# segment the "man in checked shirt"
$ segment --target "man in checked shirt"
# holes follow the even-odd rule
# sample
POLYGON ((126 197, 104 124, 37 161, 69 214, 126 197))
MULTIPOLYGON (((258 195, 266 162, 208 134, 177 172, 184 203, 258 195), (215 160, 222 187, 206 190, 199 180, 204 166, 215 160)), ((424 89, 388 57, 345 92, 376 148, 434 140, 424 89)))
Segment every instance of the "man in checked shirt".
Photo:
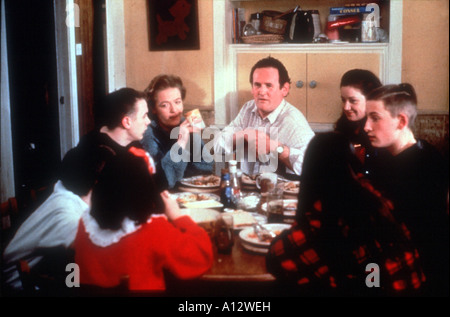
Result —
POLYGON ((252 92, 254 99, 245 103, 238 115, 220 134, 215 140, 215 153, 224 154, 227 158, 235 151, 237 160, 241 162, 241 169, 245 174, 253 175, 263 172, 275 172, 286 177, 300 175, 302 167, 304 153, 307 146, 314 134, 303 114, 299 110, 284 99, 288 95, 290 87, 290 80, 287 70, 279 60, 271 57, 267 57, 257 62, 253 67, 250 74, 250 82, 252 86, 252 92))

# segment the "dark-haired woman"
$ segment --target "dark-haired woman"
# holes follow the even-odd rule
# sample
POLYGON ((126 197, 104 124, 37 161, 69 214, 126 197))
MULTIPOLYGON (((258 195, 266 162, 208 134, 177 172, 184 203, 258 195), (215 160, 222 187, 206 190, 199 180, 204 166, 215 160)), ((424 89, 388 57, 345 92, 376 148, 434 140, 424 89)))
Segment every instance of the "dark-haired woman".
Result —
POLYGON ((213 157, 207 153, 203 153, 203 149, 204 145, 201 138, 201 129, 194 123, 184 119, 183 112, 184 107, 183 102, 186 94, 186 90, 181 80, 178 76, 162 74, 153 78, 146 90, 152 121, 141 142, 143 146, 150 154, 154 159, 158 170, 163 170, 165 176, 167 181, 168 188, 173 188, 182 178, 202 174, 207 174, 212 172, 213 164, 213 157))
POLYGON ((348 71, 342 76, 340 86, 343 113, 336 123, 335 130, 344 134, 354 145, 358 155, 361 161, 365 162, 365 156, 371 154, 371 146, 367 135, 364 131, 364 127, 366 120, 366 97, 372 90, 382 85, 378 77, 369 70, 359 69, 353 69, 348 71))
POLYGON ((129 276, 129 290, 165 290, 165 283, 163 271, 167 270, 180 279, 197 278, 211 267, 213 257, 211 241, 206 231, 193 222, 191 218, 181 213, 177 203, 171 199, 166 191, 161 193, 157 192, 147 163, 141 157, 129 155, 129 157, 121 156, 114 157, 101 173, 92 193, 92 205, 91 210, 83 214, 75 241, 75 261, 80 267, 80 283, 106 287, 117 286, 124 275, 129 276))

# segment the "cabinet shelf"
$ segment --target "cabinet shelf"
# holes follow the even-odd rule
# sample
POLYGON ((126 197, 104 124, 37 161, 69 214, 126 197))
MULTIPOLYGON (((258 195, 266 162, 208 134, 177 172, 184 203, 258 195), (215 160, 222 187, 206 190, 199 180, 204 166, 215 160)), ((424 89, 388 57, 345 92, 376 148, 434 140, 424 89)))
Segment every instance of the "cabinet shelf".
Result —
POLYGON ((243 49, 248 50, 266 50, 271 49, 294 50, 298 49, 319 50, 332 50, 341 49, 343 50, 366 49, 370 50, 375 49, 384 49, 389 47, 389 43, 328 43, 306 44, 282 43, 275 44, 230 44, 229 49, 235 50, 239 50, 243 49))
MULTIPOLYGON (((341 63, 349 57, 348 67, 355 65, 361 68, 361 64, 352 64, 352 60, 355 56, 363 63, 369 63, 367 69, 374 69, 384 83, 397 83, 401 81, 402 29, 403 0, 382 1, 384 7, 381 13, 389 38, 389 42, 365 43, 358 42, 344 43, 308 43, 246 44, 242 43, 236 44, 232 43, 232 9, 238 7, 246 7, 246 21, 248 21, 251 13, 269 9, 284 11, 295 6, 299 2, 292 0, 215 0, 213 4, 214 22, 214 34, 224 34, 214 37, 214 83, 215 123, 220 124, 227 124, 236 116, 242 104, 243 87, 242 78, 240 83, 239 77, 245 78, 248 74, 243 74, 252 60, 251 53, 256 58, 273 54, 286 58, 292 59, 303 58, 301 55, 312 57, 321 65, 321 58, 328 58, 335 59, 341 63), (245 67, 241 61, 242 57, 246 61, 245 67), (370 55, 371 59, 363 56, 370 55)), ((320 105, 309 104, 314 98, 306 98, 306 105, 298 106, 306 116, 311 125, 318 127, 323 124, 329 127, 334 119, 334 114, 325 113, 323 118, 318 117, 317 110, 309 111, 320 105), (311 114, 309 119, 307 113, 311 114)), ((302 10, 319 9, 321 13, 321 20, 326 20, 329 7, 337 7, 352 2, 347 0, 306 0, 301 3, 302 10)), ((339 86, 339 79, 335 70, 334 77, 327 83, 327 87, 339 86)), ((315 69, 308 69, 308 72, 317 74, 317 68, 322 66, 308 66, 315 69)), ((346 66, 336 64, 341 70, 346 66)), ((328 67, 334 67, 332 63, 326 63, 328 67)), ((304 79, 292 78, 293 82, 304 79)), ((339 97, 336 92, 336 99, 339 103, 339 97)), ((298 65, 290 61, 289 65, 298 65)), ((324 23, 321 23, 323 33, 324 23)), ((313 94, 318 94, 317 88, 313 94)), ((294 74, 295 69, 291 69, 294 74)))

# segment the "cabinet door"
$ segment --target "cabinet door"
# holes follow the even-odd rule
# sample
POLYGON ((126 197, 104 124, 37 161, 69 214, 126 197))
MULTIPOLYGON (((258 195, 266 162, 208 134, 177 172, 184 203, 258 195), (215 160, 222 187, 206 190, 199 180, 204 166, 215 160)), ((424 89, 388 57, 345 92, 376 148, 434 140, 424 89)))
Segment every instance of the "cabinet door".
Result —
POLYGON ((376 53, 309 53, 307 56, 307 82, 304 84, 307 89, 307 106, 306 117, 309 122, 320 123, 333 123, 337 120, 341 113, 340 82, 342 75, 347 71, 355 68, 366 69, 371 71, 378 76, 380 76, 381 55, 376 53), (313 88, 309 87, 313 80, 317 85, 313 88))
POLYGON ((302 88, 297 88, 295 83, 299 80, 306 81, 306 53, 273 53, 265 52, 263 53, 237 53, 237 87, 239 108, 241 108, 243 104, 253 98, 251 91, 250 76, 251 69, 256 62, 266 57, 271 56, 281 61, 286 68, 291 79, 291 88, 286 100, 297 108, 306 116, 306 85, 302 88))

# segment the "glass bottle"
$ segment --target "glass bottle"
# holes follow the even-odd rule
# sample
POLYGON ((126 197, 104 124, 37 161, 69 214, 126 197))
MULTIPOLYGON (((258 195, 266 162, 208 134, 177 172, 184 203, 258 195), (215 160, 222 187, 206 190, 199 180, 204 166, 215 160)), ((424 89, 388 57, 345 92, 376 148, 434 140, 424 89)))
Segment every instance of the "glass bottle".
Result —
POLYGON ((233 208, 234 206, 232 196, 232 189, 230 179, 230 175, 228 169, 222 169, 221 172, 221 181, 220 192, 220 196, 221 204, 222 202, 224 208, 233 208))
POLYGON ((230 160, 229 163, 230 181, 232 189, 233 201, 236 206, 240 198, 241 191, 239 179, 237 173, 237 161, 235 160, 230 160))
POLYGON ((255 29, 257 33, 257 34, 261 34, 260 29, 260 25, 262 17, 261 18, 261 13, 258 12, 256 13, 251 14, 251 23, 255 29))

